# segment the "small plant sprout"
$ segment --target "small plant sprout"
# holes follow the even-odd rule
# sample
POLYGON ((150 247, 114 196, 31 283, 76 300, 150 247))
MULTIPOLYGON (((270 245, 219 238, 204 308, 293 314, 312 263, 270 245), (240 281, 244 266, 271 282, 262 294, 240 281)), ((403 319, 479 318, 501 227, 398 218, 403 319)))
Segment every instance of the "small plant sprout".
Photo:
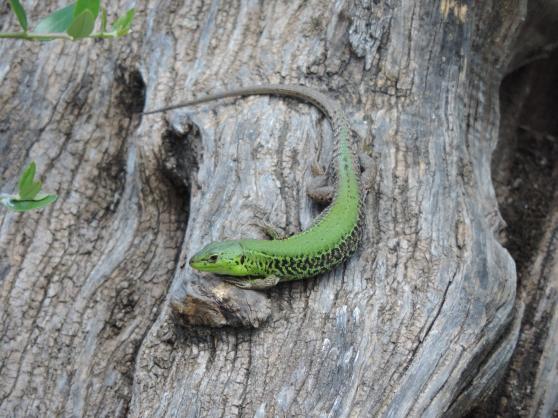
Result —
POLYGON ((22 39, 32 41, 48 41, 56 39, 75 40, 85 38, 115 38, 123 36, 129 33, 135 12, 134 8, 128 10, 112 24, 111 29, 107 31, 107 13, 105 8, 100 8, 100 0, 79 0, 55 11, 38 22, 33 31, 29 31, 29 23, 24 9, 19 0, 8 0, 11 7, 23 31, 15 32, 0 32, 0 38, 22 39), (101 17, 100 31, 95 32, 95 24, 100 13, 101 17))
POLYGON ((15 211, 26 211, 43 208, 57 199, 57 195, 41 193, 42 184, 40 180, 35 181, 36 166, 35 162, 31 162, 21 175, 18 184, 18 194, 12 195, 0 193, 0 202, 9 209, 15 211))

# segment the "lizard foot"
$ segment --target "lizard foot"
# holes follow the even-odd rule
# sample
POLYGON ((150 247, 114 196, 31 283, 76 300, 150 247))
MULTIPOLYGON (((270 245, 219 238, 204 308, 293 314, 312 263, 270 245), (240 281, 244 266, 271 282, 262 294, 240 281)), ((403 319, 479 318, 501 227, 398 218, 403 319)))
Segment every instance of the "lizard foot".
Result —
POLYGON ((321 166, 317 160, 314 160, 311 165, 311 172, 314 177, 318 177, 325 176, 326 174, 326 170, 321 166))
POLYGON ((286 233, 283 229, 265 221, 261 220, 256 220, 253 224, 259 228, 272 240, 280 240, 288 238, 289 234, 286 233))
POLYGON ((316 202, 322 204, 329 204, 332 202, 335 192, 335 187, 330 185, 316 186, 311 184, 307 190, 307 195, 316 202))
POLYGON ((363 191, 367 193, 372 189, 374 181, 373 174, 374 160, 368 155, 364 153, 359 153, 359 159, 362 173, 361 174, 361 183, 363 191))
POLYGON ((335 187, 331 185, 328 185, 328 179, 329 177, 325 170, 321 167, 317 161, 313 161, 311 168, 311 171, 313 176, 307 189, 307 195, 312 199, 318 203, 323 204, 329 204, 333 199, 335 191, 335 187))
POLYGON ((262 278, 245 279, 231 278, 224 279, 229 283, 243 289, 257 290, 261 290, 270 288, 276 286, 280 281, 280 277, 273 275, 262 278))

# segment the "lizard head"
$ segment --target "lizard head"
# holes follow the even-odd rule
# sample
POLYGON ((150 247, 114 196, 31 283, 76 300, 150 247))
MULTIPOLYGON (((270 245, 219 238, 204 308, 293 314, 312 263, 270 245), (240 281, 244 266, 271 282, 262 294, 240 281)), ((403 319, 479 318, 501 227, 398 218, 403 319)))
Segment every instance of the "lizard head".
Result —
POLYGON ((243 246, 237 241, 232 239, 227 241, 222 241, 214 242, 204 247, 191 258, 189 262, 190 266, 196 270, 231 276, 245 276, 253 274, 250 270, 248 263, 245 263, 245 256, 243 246))

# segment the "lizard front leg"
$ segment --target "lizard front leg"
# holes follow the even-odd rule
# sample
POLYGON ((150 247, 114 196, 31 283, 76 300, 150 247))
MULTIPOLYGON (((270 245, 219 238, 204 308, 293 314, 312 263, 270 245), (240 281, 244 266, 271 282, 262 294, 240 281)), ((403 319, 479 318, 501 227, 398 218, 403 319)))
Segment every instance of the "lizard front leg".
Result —
POLYGON ((273 275, 262 278, 244 279, 230 278, 224 279, 229 283, 243 289, 260 290, 267 289, 276 286, 280 281, 280 277, 273 275))
POLYGON ((289 234, 284 231, 285 230, 268 222, 261 220, 257 220, 252 223, 259 228, 264 232, 266 236, 273 240, 280 240, 288 238, 289 234))

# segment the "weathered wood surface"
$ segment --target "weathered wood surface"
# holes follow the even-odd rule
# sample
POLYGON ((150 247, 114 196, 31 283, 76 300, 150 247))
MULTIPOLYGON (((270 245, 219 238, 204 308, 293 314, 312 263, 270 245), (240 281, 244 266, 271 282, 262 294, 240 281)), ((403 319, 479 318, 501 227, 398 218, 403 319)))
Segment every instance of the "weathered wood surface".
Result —
POLYGON ((558 414, 558 339, 557 333, 558 309, 558 245, 558 121, 552 110, 558 106, 558 2, 533 1, 528 4, 527 17, 515 45, 509 68, 511 74, 503 81, 501 89, 501 126, 499 143, 493 158, 493 177, 502 213, 508 225, 503 239, 517 265, 518 285, 516 308, 516 321, 522 321, 518 343, 503 380, 495 394, 477 410, 477 415, 492 417, 497 413, 504 416, 547 417, 558 414))
MULTIPOLYGON (((30 214, 0 214, 0 415, 135 416, 459 416, 485 397, 500 378, 517 340, 519 322, 514 320, 515 270, 513 261, 495 238, 501 224, 490 176, 490 161, 498 130, 498 91, 525 8, 523 2, 478 7, 455 1, 323 2, 325 1, 158 2, 140 3, 134 32, 129 38, 112 42, 28 44, 0 42, 2 187, 13 187, 24 162, 33 158, 47 175, 45 188, 60 194, 60 200, 46 210, 30 214), (305 228, 320 210, 305 196, 313 157, 328 165, 332 148, 330 128, 315 109, 293 101, 274 98, 251 98, 142 118, 129 117, 143 102, 140 74, 145 81, 146 108, 164 105, 207 91, 260 82, 287 82, 315 86, 343 103, 357 135, 356 146, 375 159, 375 185, 368 197, 364 244, 347 264, 319 278, 280 286, 266 293, 240 291, 194 273, 182 260, 209 240, 260 235, 252 221, 262 218, 287 228, 305 228)), ((0 27, 15 23, 3 8, 0 27)), ((33 15, 45 14, 45 2, 35 5, 33 15)))

